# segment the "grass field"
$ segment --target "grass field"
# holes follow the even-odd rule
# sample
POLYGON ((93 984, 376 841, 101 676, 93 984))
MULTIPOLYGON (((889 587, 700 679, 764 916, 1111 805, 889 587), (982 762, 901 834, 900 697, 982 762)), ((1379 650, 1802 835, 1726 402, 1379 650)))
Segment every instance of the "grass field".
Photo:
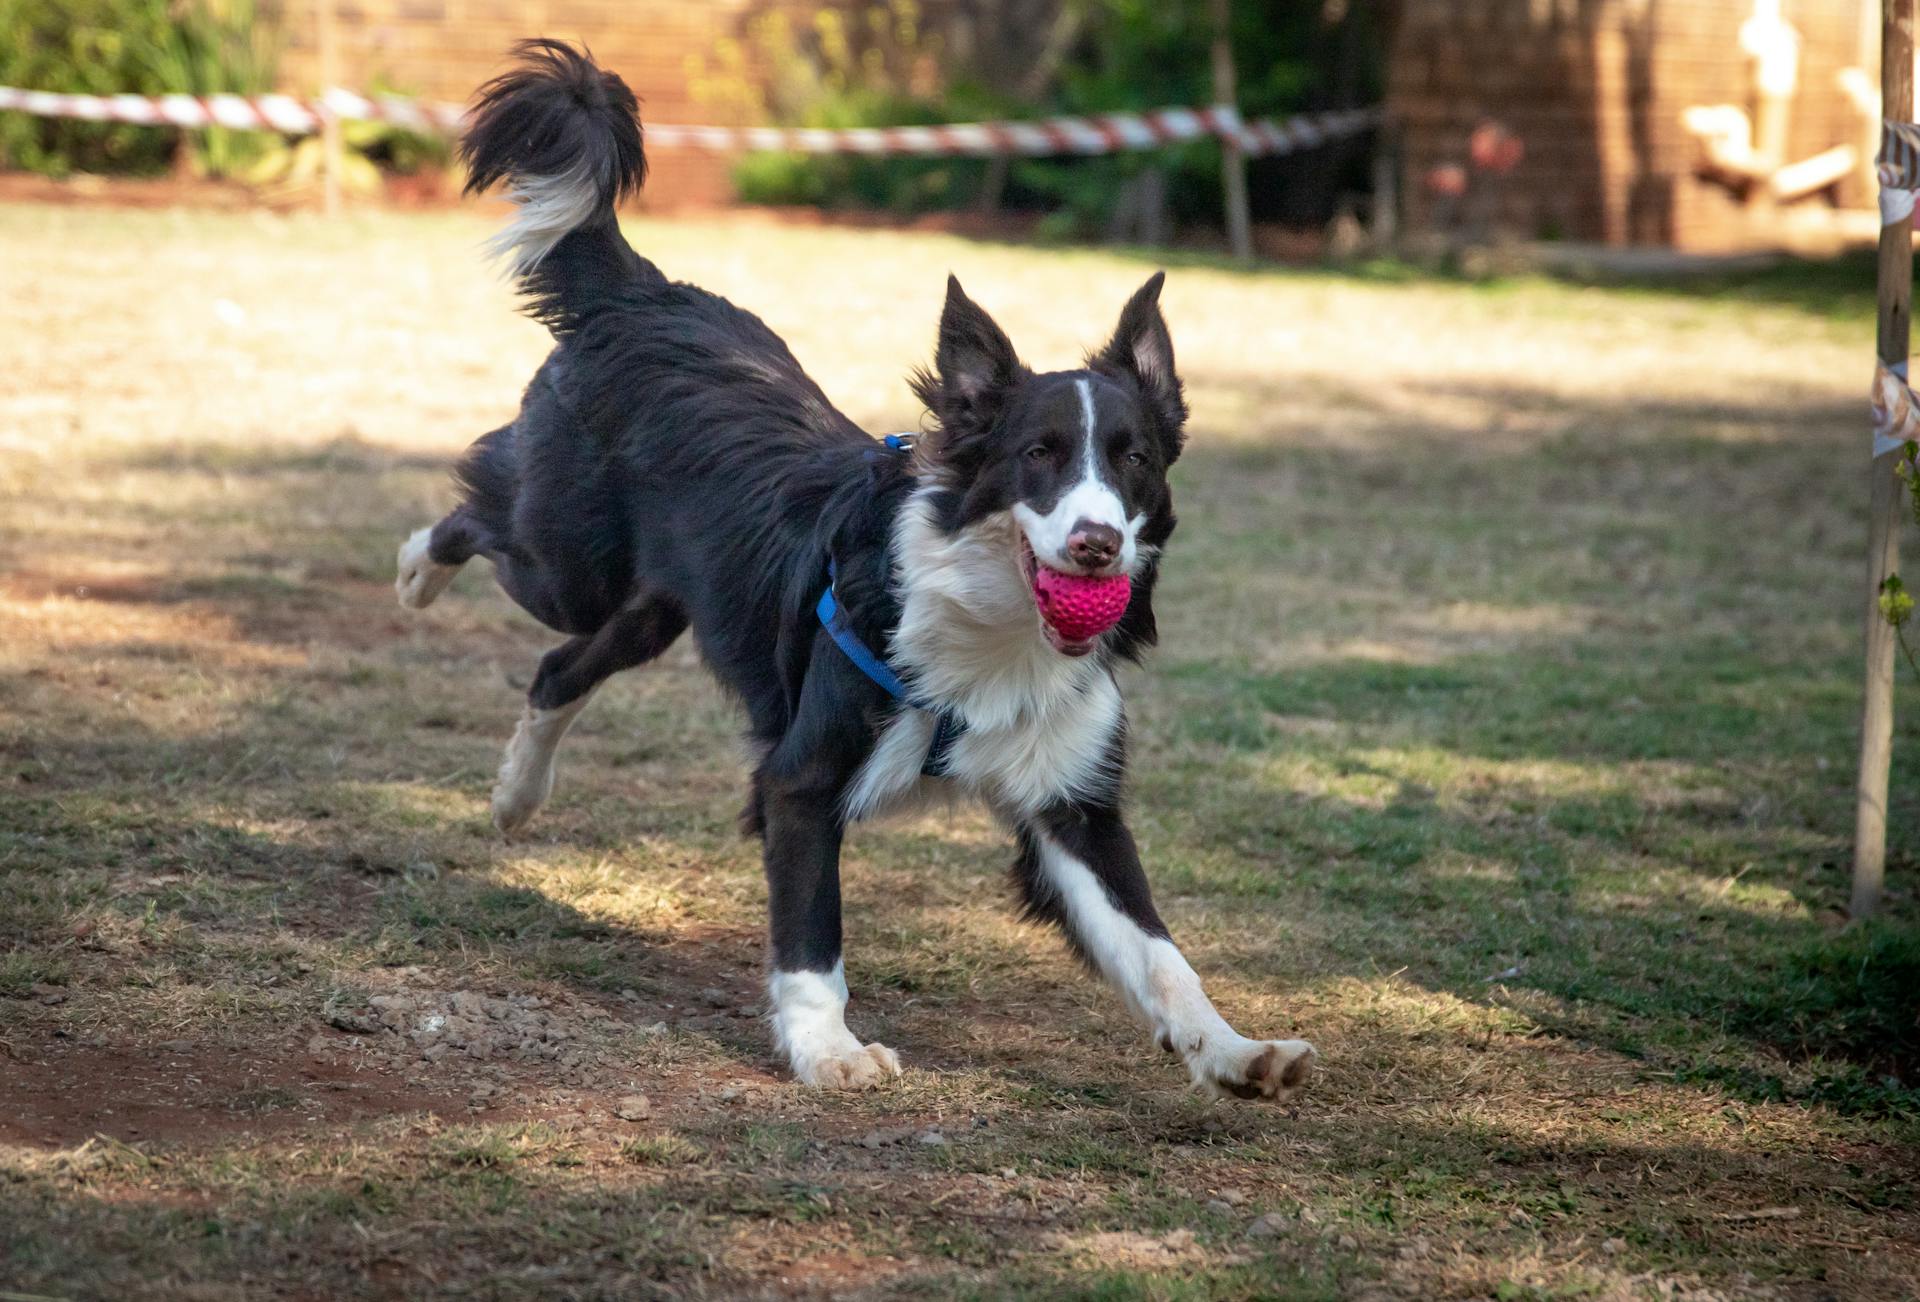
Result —
MULTIPOLYGON (((685 647, 602 692, 564 752, 558 796, 522 843, 493 836, 485 800, 545 634, 472 568, 431 612, 401 612, 389 587, 395 544, 447 506, 449 457, 507 417, 546 344, 476 254, 493 214, 310 218, 0 206, 0 1293, 70 1298, 831 1296, 1169 1298, 1885 1298, 1920 1295, 1920 835, 1918 694, 1903 670, 1889 907, 1872 926, 1843 930, 1857 700, 1870 296, 1831 274, 1787 273, 1682 292, 1175 267, 1164 299, 1195 408, 1154 664, 1125 681, 1139 727, 1135 823, 1168 920, 1236 1026, 1315 1041, 1325 1070, 1293 1110, 1203 1103, 1051 936, 1011 920, 1002 836, 971 808, 856 831, 846 867, 853 1027, 898 1049, 909 1070, 894 1088, 853 1097, 804 1093, 783 1075, 758 1016, 763 918, 757 854, 732 831, 745 777, 733 713, 685 647)), ((1071 365, 1153 264, 1129 256, 721 221, 629 222, 630 236, 666 267, 762 312, 845 409, 878 433, 917 422, 901 375, 926 356, 949 267, 1039 365, 1071 365)))

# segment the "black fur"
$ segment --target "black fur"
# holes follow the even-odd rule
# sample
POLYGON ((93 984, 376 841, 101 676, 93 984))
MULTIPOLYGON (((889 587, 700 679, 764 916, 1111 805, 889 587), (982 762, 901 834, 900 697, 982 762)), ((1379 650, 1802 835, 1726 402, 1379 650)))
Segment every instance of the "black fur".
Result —
MULTIPOLYGON (((613 209, 646 173, 633 95, 567 45, 525 42, 520 65, 482 90, 464 150, 474 188, 585 169, 595 188, 592 212, 521 277, 530 313, 553 329, 559 343, 529 385, 518 419, 474 443, 456 472, 464 500, 434 531, 428 554, 443 565, 488 556, 505 590, 537 619, 573 639, 546 656, 530 698, 537 709, 565 705, 608 675, 658 656, 689 626, 707 664, 743 706, 760 756, 742 826, 765 841, 776 969, 826 971, 840 955, 838 863, 842 797, 897 705, 822 633, 812 609, 836 560, 840 601, 869 647, 884 648, 901 612, 888 550, 892 523, 908 495, 929 476, 941 485, 940 520, 952 530, 1011 505, 1039 464, 1022 460, 1042 414, 1075 374, 1101 385, 1114 422, 1110 448, 1130 503, 1150 516, 1141 541, 1163 545, 1174 524, 1164 471, 1178 455, 1185 412, 1153 280, 1129 304, 1116 337, 1079 373, 1036 375, 1021 364, 1000 328, 950 279, 934 368, 913 382, 935 418, 912 459, 885 451, 830 403, 781 341, 755 316, 698 287, 670 281, 621 237, 613 209)), ((1066 844, 1113 863, 1108 885, 1130 914, 1163 935, 1116 807, 1064 806, 1042 820, 1066 844)), ((1134 656, 1154 640, 1150 565, 1105 653, 1134 656)))
POLYGON ((535 177, 561 177, 580 168, 595 190, 596 202, 591 216, 522 281, 529 314, 561 336, 573 330, 581 312, 599 304, 602 291, 658 272, 637 256, 618 234, 615 206, 642 188, 647 170, 637 99, 618 76, 598 69, 587 52, 554 40, 534 39, 515 45, 516 66, 479 89, 459 151, 469 173, 465 193, 480 193, 500 182, 535 177))

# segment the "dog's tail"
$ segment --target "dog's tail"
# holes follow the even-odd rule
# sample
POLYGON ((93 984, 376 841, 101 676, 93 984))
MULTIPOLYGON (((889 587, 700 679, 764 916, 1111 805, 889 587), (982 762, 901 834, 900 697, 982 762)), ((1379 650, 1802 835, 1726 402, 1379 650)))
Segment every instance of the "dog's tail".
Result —
POLYGON ((599 68, 586 52, 560 41, 537 39, 515 45, 516 66, 480 88, 460 150, 469 172, 466 191, 473 194, 504 180, 520 212, 489 244, 490 253, 510 260, 511 271, 528 297, 527 312, 558 334, 568 333, 624 284, 657 271, 635 253, 620 234, 614 209, 619 200, 639 190, 647 170, 636 98, 620 78, 599 68))

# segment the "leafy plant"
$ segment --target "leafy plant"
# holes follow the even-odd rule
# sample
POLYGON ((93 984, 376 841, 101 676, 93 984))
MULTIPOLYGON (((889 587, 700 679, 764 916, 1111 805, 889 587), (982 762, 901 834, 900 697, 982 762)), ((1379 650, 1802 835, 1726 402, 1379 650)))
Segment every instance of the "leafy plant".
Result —
MULTIPOLYGON (((950 58, 950 45, 913 0, 852 1, 823 8, 805 25, 775 13, 749 23, 745 39, 725 41, 695 67, 695 97, 733 119, 811 126, 880 126, 1094 113, 1212 102, 1210 8, 1200 0, 1064 0, 1052 40, 1024 42, 1034 66, 1010 71, 993 50, 977 49, 971 60, 950 58)), ((1105 227, 1131 182, 1149 170, 1160 171, 1167 210, 1175 222, 1217 222, 1220 209, 1220 154, 1216 142, 1205 140, 1159 150, 1094 157, 1020 158, 993 182, 987 160, 830 155, 748 156, 735 169, 740 197, 754 202, 868 206, 913 211, 967 207, 988 196, 1002 207, 1050 211, 1050 227, 1062 235, 1085 235, 1105 227)), ((1378 95, 1384 5, 1357 0, 1338 6, 1238 2, 1231 8, 1241 111, 1250 117, 1369 102, 1378 95)), ((1261 184, 1262 168, 1255 167, 1254 198, 1280 217, 1301 204, 1299 184, 1261 184)), ((1365 175, 1344 175, 1338 154, 1315 161, 1317 196, 1365 185, 1365 175)), ((1297 164, 1277 164, 1263 175, 1298 180, 1297 164)))
MULTIPOLYGON (((43 90, 89 94, 258 93, 271 88, 278 54, 271 27, 257 13, 254 0, 0 0, 0 29, 9 35, 0 45, 0 84, 43 90)), ((35 117, 0 113, 0 163, 56 176, 78 171, 149 173, 164 171, 178 159, 184 142, 187 164, 203 175, 233 175, 273 147, 272 135, 213 127, 184 134, 180 129, 35 117)))
MULTIPOLYGON (((945 49, 940 35, 924 32, 917 0, 890 0, 865 7, 824 8, 799 25, 785 10, 764 14, 749 22, 745 39, 722 39, 711 60, 695 59, 692 80, 694 97, 725 118, 824 128, 937 124, 966 116, 997 115, 1007 106, 992 102, 963 87, 942 91, 939 84, 945 49)), ((976 190, 985 165, 977 160, 929 159, 764 153, 747 155, 735 167, 737 194, 749 203, 845 205, 919 211, 964 205, 976 190)))
MULTIPOLYGON (((1876 603, 1881 615, 1893 629, 1900 648, 1911 668, 1920 676, 1920 666, 1906 637, 1906 627, 1915 611, 1915 601, 1898 573, 1890 573, 1881 583, 1876 603)), ((1916 522, 1920 520, 1920 445, 1909 439, 1901 449, 1893 467, 1893 473, 1903 484, 1909 496, 1911 510, 1916 522)))
MULTIPOLYGON (((413 132, 389 123, 370 121, 342 121, 341 184, 346 194, 375 195, 383 188, 382 172, 406 175, 449 164, 452 153, 446 139, 413 132)), ((290 141, 276 141, 276 147, 260 156, 240 178, 274 195, 285 197, 309 190, 321 183, 325 162, 325 144, 318 134, 290 141)))

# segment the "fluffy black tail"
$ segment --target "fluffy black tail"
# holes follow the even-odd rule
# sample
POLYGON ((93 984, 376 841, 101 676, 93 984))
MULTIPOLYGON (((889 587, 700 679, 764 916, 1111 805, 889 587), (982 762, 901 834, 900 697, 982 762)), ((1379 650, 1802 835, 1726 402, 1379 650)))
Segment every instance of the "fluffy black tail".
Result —
POLYGON ((624 242, 615 217, 616 202, 638 190, 647 174, 637 100, 621 79, 595 66, 589 54, 560 41, 537 39, 515 45, 515 67, 480 88, 460 150, 469 172, 466 190, 474 194, 504 180, 521 211, 489 244, 489 252, 510 259, 512 271, 529 299, 527 311, 558 334, 568 333, 618 286, 655 271, 624 242))

